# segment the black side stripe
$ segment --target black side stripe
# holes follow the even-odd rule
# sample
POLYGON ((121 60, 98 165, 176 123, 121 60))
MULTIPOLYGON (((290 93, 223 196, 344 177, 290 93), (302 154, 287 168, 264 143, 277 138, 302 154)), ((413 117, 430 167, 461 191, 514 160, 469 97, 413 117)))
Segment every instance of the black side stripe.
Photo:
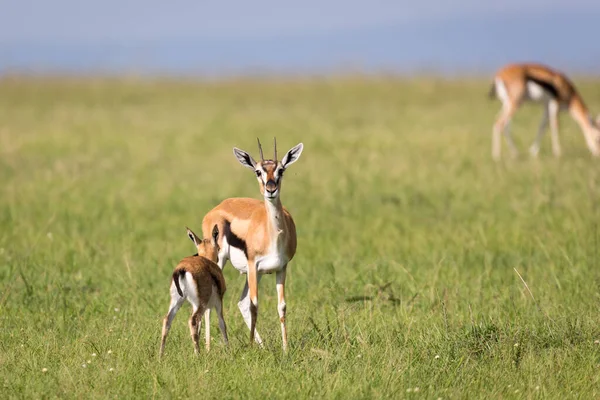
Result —
POLYGON ((248 258, 248 254, 246 242, 231 231, 231 225, 229 221, 225 221, 224 228, 224 235, 229 245, 239 249, 243 251, 246 258, 248 258))
POLYGON ((549 93, 554 99, 558 99, 559 95, 558 89, 557 89, 555 85, 550 82, 538 79, 530 76, 526 76, 526 80, 529 81, 536 83, 549 93))

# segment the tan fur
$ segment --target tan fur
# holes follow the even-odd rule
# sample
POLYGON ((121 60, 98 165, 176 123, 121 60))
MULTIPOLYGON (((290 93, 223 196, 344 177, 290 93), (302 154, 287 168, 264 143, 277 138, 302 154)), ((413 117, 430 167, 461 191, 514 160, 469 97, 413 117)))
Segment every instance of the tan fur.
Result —
POLYGON ((509 64, 498 71, 495 76, 503 81, 506 86, 510 96, 514 101, 519 102, 523 100, 523 98, 527 76, 529 76, 551 84, 557 89, 559 102, 567 107, 576 99, 583 103, 571 81, 563 74, 548 67, 538 64, 526 63, 524 64, 509 64))
MULTIPOLYGON (((210 231, 210 226, 218 225, 220 234, 218 244, 222 245, 224 221, 230 221, 232 232, 242 239, 246 241, 248 248, 248 257, 253 259, 265 253, 270 245, 270 238, 277 236, 277 232, 271 232, 270 228, 267 223, 267 215, 264 202, 256 199, 248 198, 230 198, 223 201, 205 215, 202 223, 204 231, 210 231)), ((295 224, 290 212, 278 202, 278 207, 281 207, 284 218, 284 229, 279 239, 286 243, 286 255, 291 261, 295 254, 297 243, 295 224)))
MULTIPOLYGON (((216 291, 218 298, 215 305, 219 314, 219 326, 226 344, 228 343, 226 327, 222 311, 223 296, 226 290, 226 284, 222 271, 217 264, 219 247, 216 240, 219 228, 215 227, 210 238, 201 239, 188 228, 188 236, 194 241, 198 253, 193 256, 186 257, 179 262, 173 272, 171 280, 171 304, 168 312, 163 321, 162 335, 159 356, 163 355, 167 337, 172 321, 181 305, 191 294, 182 289, 180 280, 188 273, 192 276, 196 291, 198 304, 198 308, 193 311, 189 321, 189 326, 194 345, 195 353, 199 352, 198 333, 203 313, 211 306, 211 299, 216 291)), ((210 349, 210 328, 208 318, 205 325, 206 334, 206 349, 210 349)))
POLYGON ((213 261, 202 255, 186 257, 180 261, 174 271, 183 271, 191 273, 196 284, 199 297, 203 305, 208 304, 212 291, 213 284, 215 286, 221 298, 222 299, 226 289, 226 283, 222 271, 216 263, 216 257, 213 261))
MULTIPOLYGON (((205 234, 211 226, 218 226, 220 234, 218 240, 219 245, 223 247, 223 239, 226 233, 225 228, 228 224, 232 234, 231 239, 238 242, 236 247, 232 243, 228 245, 244 250, 247 263, 247 269, 239 267, 241 272, 247 271, 247 282, 238 305, 250 330, 250 340, 261 343, 260 336, 255 332, 258 304, 258 274, 275 272, 276 276, 278 297, 278 308, 282 331, 282 342, 284 350, 287 349, 287 335, 285 325, 286 305, 284 295, 285 276, 287 265, 295 255, 297 243, 295 222, 289 212, 282 206, 280 198, 283 176, 286 169, 298 159, 303 149, 303 144, 299 144, 288 151, 281 161, 277 161, 276 142, 273 160, 264 160, 262 149, 259 141, 261 161, 257 162, 245 151, 234 148, 234 154, 241 164, 251 169, 257 177, 260 191, 263 196, 264 201, 248 198, 230 198, 223 201, 203 217, 203 230, 205 234)), ((222 269, 229 255, 230 249, 224 249, 223 258, 218 262, 222 269)))
POLYGON ((523 64, 510 64, 500 69, 496 74, 494 79, 496 94, 498 96, 498 89, 497 82, 501 82, 506 90, 507 98, 503 99, 503 108, 494 125, 493 144, 492 156, 497 160, 500 156, 500 132, 504 131, 507 140, 512 153, 517 154, 508 129, 508 124, 514 114, 524 102, 529 101, 527 87, 528 81, 544 86, 553 88, 556 93, 556 99, 552 96, 545 103, 547 109, 545 118, 540 126, 538 135, 529 152, 536 156, 539 149, 539 143, 545 131, 548 117, 550 123, 553 153, 557 156, 561 155, 561 150, 558 135, 558 112, 562 109, 568 110, 573 119, 577 122, 583 132, 589 149, 594 156, 600 155, 600 131, 593 121, 583 100, 573 84, 565 75, 544 65, 529 63, 523 64))

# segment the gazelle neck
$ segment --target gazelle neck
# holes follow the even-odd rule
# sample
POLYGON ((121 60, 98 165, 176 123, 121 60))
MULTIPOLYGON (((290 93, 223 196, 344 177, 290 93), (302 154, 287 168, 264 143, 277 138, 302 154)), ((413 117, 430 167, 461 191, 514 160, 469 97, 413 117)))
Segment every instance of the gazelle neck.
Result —
POLYGON ((571 101, 569 110, 572 117, 578 124, 583 132, 586 143, 590 151, 596 156, 600 155, 600 131, 595 125, 593 119, 590 115, 589 111, 583 102, 578 96, 571 101))
POLYGON ((265 205, 267 217, 267 224, 269 232, 271 236, 278 236, 284 231, 285 225, 284 217, 283 212, 283 208, 279 196, 274 199, 269 199, 265 198, 265 205))

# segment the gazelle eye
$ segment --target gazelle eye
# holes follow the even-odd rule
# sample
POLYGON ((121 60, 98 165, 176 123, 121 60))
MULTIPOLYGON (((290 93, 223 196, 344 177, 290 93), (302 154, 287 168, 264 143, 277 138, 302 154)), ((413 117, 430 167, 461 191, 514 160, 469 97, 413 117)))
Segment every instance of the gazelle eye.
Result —
POLYGON ((261 175, 261 171, 259 170, 255 170, 255 173, 257 177, 260 177, 261 175))
POLYGON ((284 172, 284 169, 280 169, 278 173, 279 177, 283 176, 284 172))

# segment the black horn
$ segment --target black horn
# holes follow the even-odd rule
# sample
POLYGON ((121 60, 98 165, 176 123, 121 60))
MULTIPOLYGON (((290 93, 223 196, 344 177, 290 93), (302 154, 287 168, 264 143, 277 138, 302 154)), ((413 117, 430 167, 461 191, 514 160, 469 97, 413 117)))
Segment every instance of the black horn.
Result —
POLYGON ((259 150, 260 151, 261 161, 264 161, 264 159, 262 147, 259 139, 257 138, 259 150))
POLYGON ((278 159, 277 156, 277 148, 276 137, 274 137, 274 160, 276 164, 278 159))

